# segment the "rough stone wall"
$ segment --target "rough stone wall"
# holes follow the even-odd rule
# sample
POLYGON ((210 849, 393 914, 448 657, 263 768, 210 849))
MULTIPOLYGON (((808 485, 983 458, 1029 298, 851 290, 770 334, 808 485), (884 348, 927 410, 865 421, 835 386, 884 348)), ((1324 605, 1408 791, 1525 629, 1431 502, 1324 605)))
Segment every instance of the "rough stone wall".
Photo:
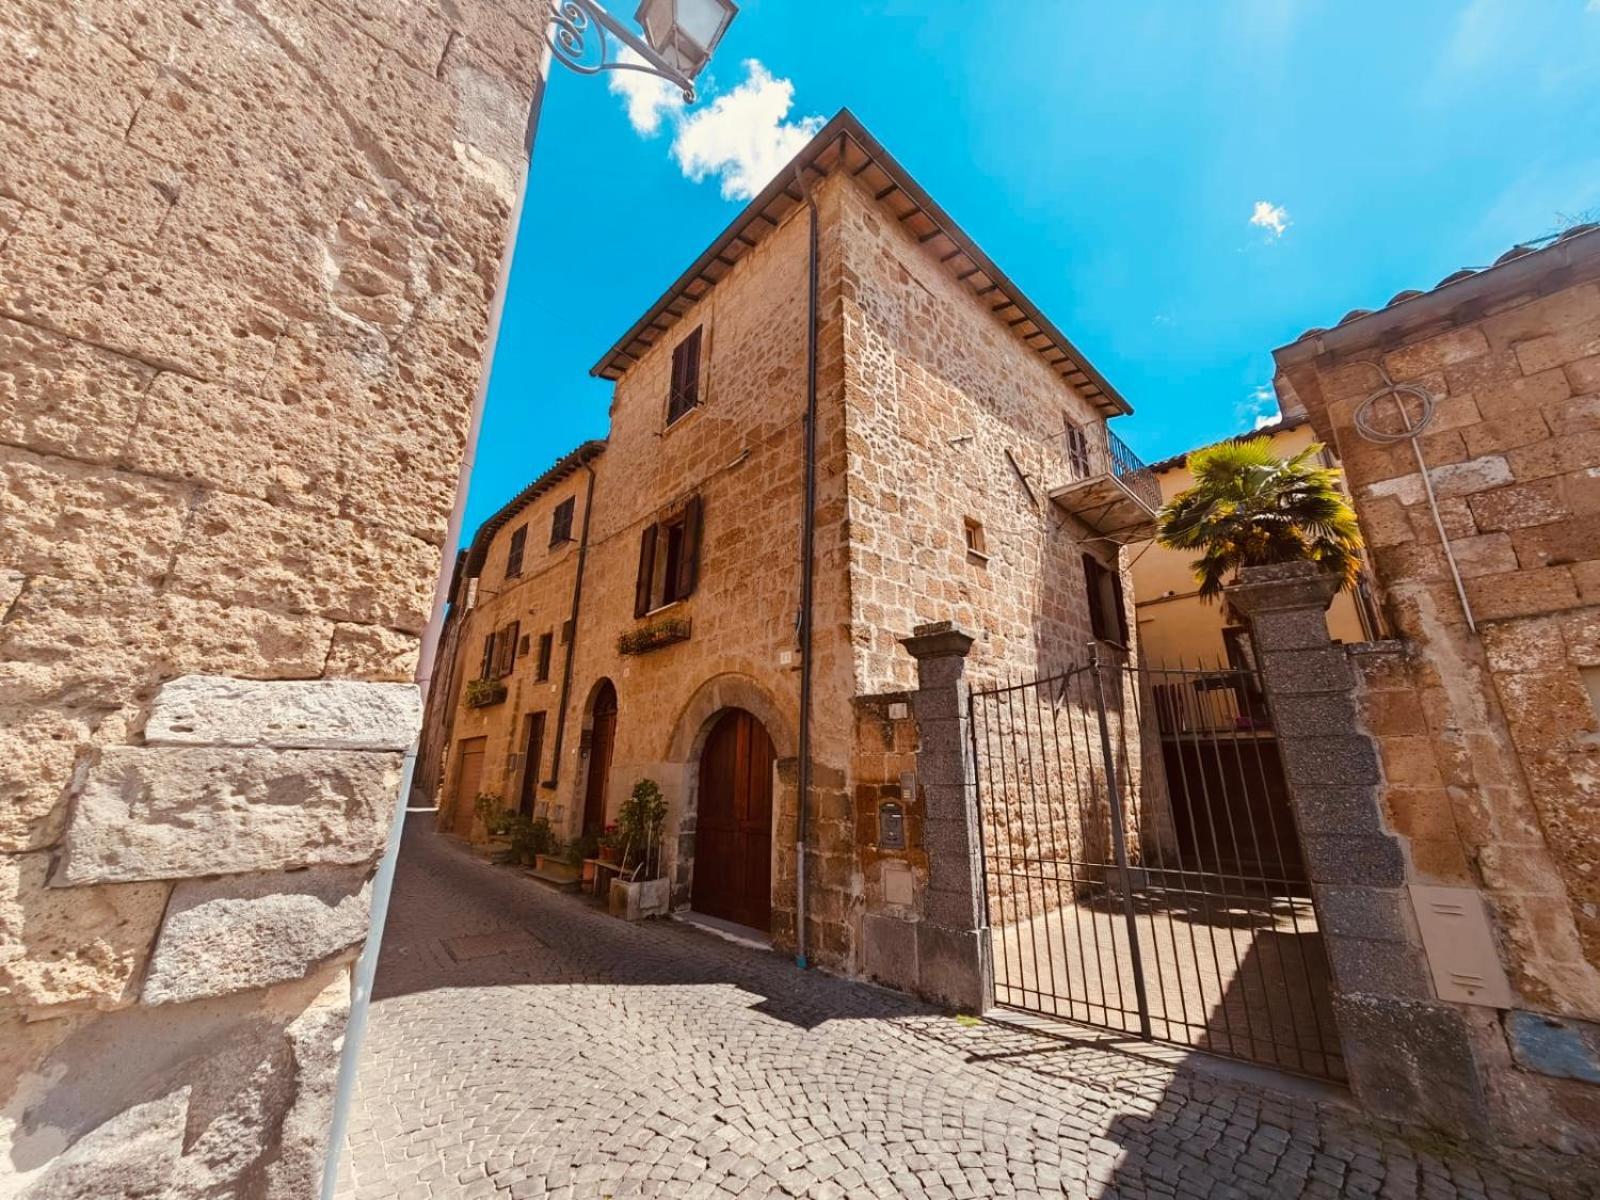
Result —
POLYGON ((851 613, 857 686, 863 694, 915 687, 915 665, 896 640, 921 623, 952 619, 979 635, 967 665, 974 688, 1005 678, 1048 673, 1083 661, 1090 636, 1081 555, 1090 549, 1112 564, 1116 555, 1048 502, 1047 489, 1068 479, 1063 452, 1063 416, 1089 428, 1100 421, 1097 413, 959 284, 858 186, 843 189, 842 223, 846 271, 843 295, 850 546, 855 578, 851 613), (983 525, 987 561, 966 553, 964 517, 983 525), (1029 477, 1032 499, 1004 455, 1008 449, 1029 477))
POLYGON ((435 579, 514 190, 541 39, 491 0, 375 6, 332 0, 154 2, 17 0, 0 11, 7 62, 0 84, 0 684, 0 1191, 30 1195, 309 1196, 318 1181, 352 958, 366 927, 366 886, 419 718, 412 678, 435 579))
POLYGON ((1600 1009, 1600 909, 1596 849, 1600 844, 1600 718, 1587 687, 1600 663, 1600 346, 1600 246, 1593 234, 1489 273, 1452 308, 1448 293, 1412 303, 1433 305, 1426 323, 1385 312, 1351 328, 1335 354, 1301 345, 1278 351, 1280 365, 1323 436, 1337 446, 1373 556, 1374 573, 1392 626, 1406 644, 1401 654, 1361 655, 1363 719, 1381 746, 1384 816, 1405 847, 1409 881, 1480 888, 1488 902, 1517 1007, 1479 1040, 1497 1102, 1533 1138, 1596 1124, 1595 1088, 1553 1075, 1548 1045, 1567 1039, 1581 1062, 1600 1009), (1455 593, 1410 447, 1372 445, 1353 429, 1353 411, 1382 382, 1371 363, 1380 362, 1395 381, 1426 387, 1438 404, 1421 446, 1479 630, 1471 632, 1455 593), (1530 1048, 1528 1020, 1552 1021, 1550 1041, 1530 1048))
MULTIPOLYGON (((498 530, 488 547, 470 602, 457 616, 454 717, 450 749, 437 782, 440 827, 466 833, 473 829, 473 795, 458 795, 461 744, 482 737, 485 752, 479 791, 501 796, 505 807, 517 808, 526 770, 541 771, 537 783, 548 781, 553 761, 562 676, 567 647, 563 632, 569 618, 587 496, 587 473, 580 469, 541 495, 498 530), (467 684, 481 675, 485 639, 505 629, 517 622, 520 641, 510 674, 499 681, 506 685, 506 700, 477 709, 464 703, 467 684), (525 717, 538 711, 547 714, 540 765, 526 762, 525 717), (570 498, 574 501, 572 539, 551 545, 553 509, 570 498), (522 573, 507 577, 510 542, 517 529, 527 528, 522 573), (548 679, 538 680, 539 641, 542 634, 551 634, 552 653, 548 679)), ((548 806, 554 798, 554 789, 539 788, 537 802, 548 806)), ((569 719, 566 737, 575 741, 578 733, 569 719)))
MULTIPOLYGON (((962 287, 858 186, 843 189, 845 389, 852 591, 851 631, 858 691, 869 693, 916 687, 916 666, 897 640, 919 625, 948 619, 978 635, 966 663, 973 689, 1052 674, 1086 663, 1091 635, 1082 561, 1085 550, 1120 565, 1118 551, 1049 503, 1048 488, 1066 480, 1062 418, 1092 429, 1100 415, 962 287), (964 520, 983 525, 984 554, 968 553, 964 520), (1024 486, 1006 453, 1029 475, 1024 486)), ((1030 689, 1003 703, 980 704, 992 745, 980 748, 978 768, 986 837, 996 858, 988 877, 991 894, 1011 914, 1042 913, 1071 898, 1071 888, 1043 882, 1063 855, 1105 861, 1110 852, 1103 804, 1077 805, 1079 780, 1100 772, 1098 736, 1086 674, 1068 688, 1065 704, 1039 707, 1044 694, 1030 689), (1056 746, 1056 721, 1064 728, 1065 755, 1056 746)), ((1126 796, 1143 796, 1138 730, 1122 724, 1115 678, 1108 685, 1126 796)), ((1125 586, 1127 626, 1133 638, 1132 586, 1125 586)), ((1160 786, 1150 800, 1165 804, 1160 786)))
MULTIPOLYGON (((762 720, 777 749, 773 843, 774 939, 787 948, 795 942, 794 861, 799 664, 795 619, 799 601, 806 359, 806 215, 803 209, 748 253, 616 386, 607 450, 594 464, 596 480, 566 731, 556 789, 541 790, 540 810, 565 838, 581 832, 595 692, 608 679, 618 692, 618 720, 605 807, 610 819, 640 777, 654 778, 667 798, 675 903, 686 904, 692 876, 694 801, 699 754, 713 718, 723 707, 745 707, 762 720), (641 530, 695 494, 703 500, 703 522, 697 585, 692 595, 640 621, 633 616, 641 530), (669 427, 665 422, 672 348, 697 325, 703 328, 700 404, 669 427), (690 638, 637 656, 619 652, 618 636, 669 616, 690 622, 690 638)), ((811 834, 811 954, 824 965, 850 970, 853 951, 845 916, 859 887, 845 777, 851 742, 849 654, 844 629, 840 420, 828 389, 830 333, 824 312, 820 409, 815 657, 814 782, 811 834)), ((485 787, 514 795, 523 713, 550 706, 546 753, 552 755, 560 661, 559 630, 571 604, 572 550, 562 550, 542 575, 550 507, 577 492, 576 534, 583 520, 582 473, 531 506, 526 581, 495 596, 515 519, 496 532, 459 647, 465 676, 474 675, 484 633, 517 618, 528 633, 556 628, 558 660, 549 686, 532 684, 533 656, 517 658, 506 702, 480 711, 457 705, 452 753, 469 737, 486 736, 485 787)), ((827 211, 823 220, 823 283, 836 271, 827 211)), ((442 791, 448 797, 452 779, 447 765, 442 791)))

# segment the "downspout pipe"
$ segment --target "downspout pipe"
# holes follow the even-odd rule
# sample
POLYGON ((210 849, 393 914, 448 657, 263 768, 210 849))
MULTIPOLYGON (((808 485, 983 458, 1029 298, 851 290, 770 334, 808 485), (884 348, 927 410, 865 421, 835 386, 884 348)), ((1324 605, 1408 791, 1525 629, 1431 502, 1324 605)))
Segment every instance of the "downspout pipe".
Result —
POLYGON ((590 458, 585 458, 582 464, 588 475, 585 496, 585 503, 568 626, 569 633, 565 650, 563 672, 550 775, 543 786, 554 789, 559 781, 565 726, 573 674, 582 591, 590 533, 590 524, 595 483, 595 472, 590 458))
POLYGON ((813 674, 812 636, 813 622, 815 516, 816 502, 816 430, 818 406, 818 311, 819 213, 812 191, 799 166, 795 172, 809 210, 807 320, 807 408, 804 429, 804 492, 801 541, 801 586, 799 619, 800 673, 797 822, 796 829, 796 964, 802 969, 807 968, 807 892, 806 851, 812 768, 811 733, 811 705, 813 674))

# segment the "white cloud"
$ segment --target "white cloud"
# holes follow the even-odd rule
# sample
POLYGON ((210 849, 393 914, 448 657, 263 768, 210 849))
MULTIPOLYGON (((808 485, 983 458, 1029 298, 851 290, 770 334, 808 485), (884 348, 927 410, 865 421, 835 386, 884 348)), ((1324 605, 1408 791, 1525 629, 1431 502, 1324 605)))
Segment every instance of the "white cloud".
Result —
POLYGON ((825 122, 817 116, 789 120, 795 86, 790 80, 774 78, 758 60, 746 60, 746 81, 682 120, 672 151, 685 176, 697 182, 713 175, 720 177, 723 198, 734 200, 751 198, 812 138, 825 122))
MULTIPOLYGON (((683 104, 682 94, 676 86, 657 76, 638 71, 624 70, 610 72, 608 85, 611 92, 623 98, 629 120, 636 133, 642 136, 653 136, 659 132, 664 115, 682 110, 683 104)), ((644 62, 643 58, 625 46, 619 56, 620 61, 638 64, 644 62)))
POLYGON ((1249 224, 1268 230, 1273 238, 1281 237, 1290 223, 1289 215, 1284 207, 1264 200, 1260 200, 1255 203, 1249 224))
POLYGON ((1281 416, 1275 391, 1270 385, 1260 385, 1251 390, 1248 398, 1236 405, 1236 417, 1242 422, 1248 420, 1252 422, 1252 429, 1259 430, 1280 420, 1281 416))
POLYGON ((825 123, 820 115, 790 119, 794 95, 793 81, 775 77, 756 59, 745 60, 745 79, 731 90, 713 97, 708 104, 686 112, 677 89, 664 81, 638 72, 616 72, 609 81, 610 91, 622 98, 631 126, 642 136, 654 136, 669 122, 674 132, 671 153, 685 176, 695 182, 717 177, 723 197, 734 201, 752 198, 811 138, 825 123))

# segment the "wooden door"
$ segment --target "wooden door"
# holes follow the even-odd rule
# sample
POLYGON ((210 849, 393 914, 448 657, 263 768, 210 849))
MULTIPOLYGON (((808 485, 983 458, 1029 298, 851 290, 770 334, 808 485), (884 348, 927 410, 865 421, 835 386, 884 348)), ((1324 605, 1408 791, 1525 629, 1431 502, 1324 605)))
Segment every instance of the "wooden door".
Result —
POLYGON ((617 713, 617 698, 614 687, 609 681, 604 681, 596 697, 594 705, 584 811, 583 832, 587 835, 601 832, 605 823, 605 801, 616 731, 617 713))
POLYGON ((744 710, 729 709, 721 715, 708 738, 700 762, 692 894, 693 910, 763 931, 771 929, 771 840, 774 746, 760 721, 744 710))
POLYGON ((464 838, 470 838, 476 816, 474 802, 481 789, 481 785, 486 738, 480 737, 464 740, 459 744, 451 832, 464 838))

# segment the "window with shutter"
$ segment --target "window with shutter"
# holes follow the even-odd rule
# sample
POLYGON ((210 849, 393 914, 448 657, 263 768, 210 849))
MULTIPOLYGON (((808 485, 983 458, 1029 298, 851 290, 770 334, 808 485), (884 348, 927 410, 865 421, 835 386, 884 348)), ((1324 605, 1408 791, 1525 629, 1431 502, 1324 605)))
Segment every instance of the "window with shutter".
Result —
POLYGON ((527 527, 524 525, 517 528, 511 535, 506 570, 505 574, 508 579, 519 576, 522 572, 527 531, 527 527))
POLYGON ((480 669, 479 678, 486 680, 493 676, 496 663, 496 634, 490 633, 485 638, 480 669))
POLYGON ((1106 567, 1091 555, 1086 554, 1082 556, 1091 629, 1093 638, 1126 648, 1128 640, 1122 585, 1119 573, 1106 567))
POLYGON ((512 672, 517 654, 517 650, 520 632, 520 622, 513 622, 497 635, 498 659, 496 677, 504 677, 512 672))
POLYGON ((1065 418, 1065 446, 1072 479, 1079 480, 1088 478, 1091 471, 1089 442, 1085 430, 1070 419, 1065 418))
POLYGON ((553 635, 548 632, 540 635, 536 675, 536 680, 541 681, 548 680, 550 672, 553 644, 553 635))
POLYGON ((575 497, 568 497, 553 509, 550 542, 551 547, 572 540, 572 528, 575 504, 575 497))
POLYGON ((635 616, 641 617, 652 611, 691 596, 697 586, 702 542, 703 502, 699 495, 691 498, 681 511, 669 518, 648 527, 642 532, 639 572, 636 584, 635 616))
POLYGON ((672 424, 698 404, 698 387, 700 370, 702 327, 697 327, 673 349, 667 423, 672 424))

